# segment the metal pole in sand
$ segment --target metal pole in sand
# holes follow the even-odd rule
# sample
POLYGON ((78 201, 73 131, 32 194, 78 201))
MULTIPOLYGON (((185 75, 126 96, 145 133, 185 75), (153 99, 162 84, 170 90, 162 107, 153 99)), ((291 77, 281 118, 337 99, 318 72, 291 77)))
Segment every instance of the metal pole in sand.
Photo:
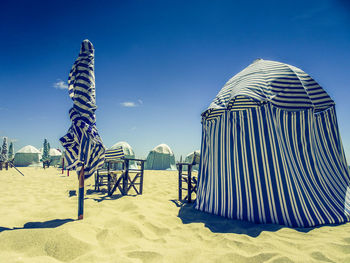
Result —
POLYGON ((14 168, 23 176, 25 175, 19 171, 12 162, 9 162, 12 166, 14 168))
POLYGON ((62 175, 64 172, 64 158, 62 158, 62 175))
POLYGON ((83 165, 79 175, 79 187, 78 204, 78 220, 82 220, 83 218, 84 199, 84 165, 83 165))

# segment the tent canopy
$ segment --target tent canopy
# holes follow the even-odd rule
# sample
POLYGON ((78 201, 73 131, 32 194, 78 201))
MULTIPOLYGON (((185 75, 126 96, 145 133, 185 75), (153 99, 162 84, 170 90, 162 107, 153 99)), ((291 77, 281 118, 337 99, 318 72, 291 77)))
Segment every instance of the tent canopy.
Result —
POLYGON ((60 156, 63 154, 61 152, 54 148, 50 148, 49 154, 51 157, 54 156, 60 156))
POLYGON ((120 147, 122 147, 124 152, 125 157, 134 158, 135 158, 135 156, 134 152, 132 148, 128 143, 124 141, 120 141, 113 145, 110 149, 116 149, 120 147))
POLYGON ((16 153, 32 153, 41 154, 41 153, 38 149, 33 146, 29 145, 26 146, 17 151, 16 153))
POLYGON ((224 110, 237 109, 252 107, 256 107, 268 102, 280 109, 297 111, 304 110, 308 108, 312 108, 317 112, 329 108, 335 104, 326 92, 307 74, 299 68, 286 64, 267 60, 259 59, 237 74, 228 81, 220 91, 208 108, 202 115, 205 117, 220 115, 224 110))

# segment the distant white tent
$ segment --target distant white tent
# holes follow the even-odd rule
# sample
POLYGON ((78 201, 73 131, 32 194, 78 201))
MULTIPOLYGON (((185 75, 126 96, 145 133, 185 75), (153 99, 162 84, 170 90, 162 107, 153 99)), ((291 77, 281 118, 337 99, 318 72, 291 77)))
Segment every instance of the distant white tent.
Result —
MULTIPOLYGON (((135 158, 135 154, 132 148, 127 142, 121 141, 115 144, 110 148, 108 149, 111 150, 117 149, 121 147, 122 147, 124 153, 124 157, 127 158, 135 158)), ((133 169, 137 169, 137 165, 134 161, 130 161, 129 166, 129 168, 133 169)), ((116 164, 116 169, 121 169, 122 164, 116 164)))
POLYGON ((145 169, 150 170, 176 170, 175 158, 174 154, 168 145, 164 144, 160 144, 150 151, 147 157, 147 160, 145 165, 145 169))
MULTIPOLYGON (((194 161, 194 158, 198 158, 197 159, 200 157, 200 151, 198 150, 195 151, 190 153, 185 157, 185 161, 183 162, 188 163, 193 163, 194 161)), ((199 160, 196 160, 195 159, 196 163, 196 164, 192 166, 192 170, 194 170, 198 171, 199 169, 199 160)), ((187 166, 185 166, 183 167, 187 169, 187 166)))
POLYGON ((29 145, 27 145, 16 152, 14 160, 14 165, 19 166, 27 166, 35 164, 39 164, 41 157, 41 153, 38 149, 33 146, 29 145))
POLYGON ((51 163, 50 165, 54 166, 60 164, 60 162, 62 154, 61 152, 54 148, 50 148, 49 152, 51 163))

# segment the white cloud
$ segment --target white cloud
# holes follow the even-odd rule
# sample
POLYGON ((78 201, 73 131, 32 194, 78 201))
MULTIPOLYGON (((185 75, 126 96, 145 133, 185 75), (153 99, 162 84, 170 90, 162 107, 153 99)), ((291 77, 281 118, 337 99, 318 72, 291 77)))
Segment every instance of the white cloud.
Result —
POLYGON ((120 104, 124 107, 136 107, 137 106, 135 102, 123 102, 120 104))
POLYGON ((131 101, 122 102, 121 105, 121 106, 126 107, 137 107, 143 105, 143 101, 140 99, 138 99, 137 102, 131 101))
POLYGON ((68 89, 68 85, 63 81, 59 79, 58 78, 57 83, 56 81, 53 85, 54 88, 61 89, 68 89))

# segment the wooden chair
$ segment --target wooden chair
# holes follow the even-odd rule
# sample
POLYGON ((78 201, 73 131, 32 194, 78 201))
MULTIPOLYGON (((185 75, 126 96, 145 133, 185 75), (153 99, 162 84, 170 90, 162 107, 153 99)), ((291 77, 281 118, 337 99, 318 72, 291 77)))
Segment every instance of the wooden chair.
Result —
POLYGON ((145 160, 130 158, 126 158, 123 151, 122 147, 113 150, 107 150, 105 157, 105 167, 97 171, 95 178, 95 190, 100 192, 100 186, 107 185, 108 195, 111 196, 117 189, 123 195, 127 195, 132 188, 137 195, 142 194, 143 190, 143 186, 144 164, 145 160), (130 167, 131 162, 135 162, 135 166, 131 168, 130 167), (121 164, 121 169, 118 169, 117 164, 121 164))
POLYGON ((198 155, 195 151, 194 153, 192 161, 193 162, 187 163, 181 162, 177 163, 179 175, 178 182, 178 193, 179 201, 186 201, 190 203, 196 199, 192 198, 192 194, 197 194, 197 182, 198 180, 197 175, 193 174, 193 166, 199 163, 200 155, 198 155), (183 191, 186 191, 186 195, 183 199, 183 191))
POLYGON ((53 160, 47 160, 43 161, 43 167, 45 170, 46 167, 49 168, 52 161, 53 160))
POLYGON ((9 162, 7 161, 0 161, 0 169, 1 171, 4 167, 7 171, 10 166, 11 169, 11 166, 9 162))

